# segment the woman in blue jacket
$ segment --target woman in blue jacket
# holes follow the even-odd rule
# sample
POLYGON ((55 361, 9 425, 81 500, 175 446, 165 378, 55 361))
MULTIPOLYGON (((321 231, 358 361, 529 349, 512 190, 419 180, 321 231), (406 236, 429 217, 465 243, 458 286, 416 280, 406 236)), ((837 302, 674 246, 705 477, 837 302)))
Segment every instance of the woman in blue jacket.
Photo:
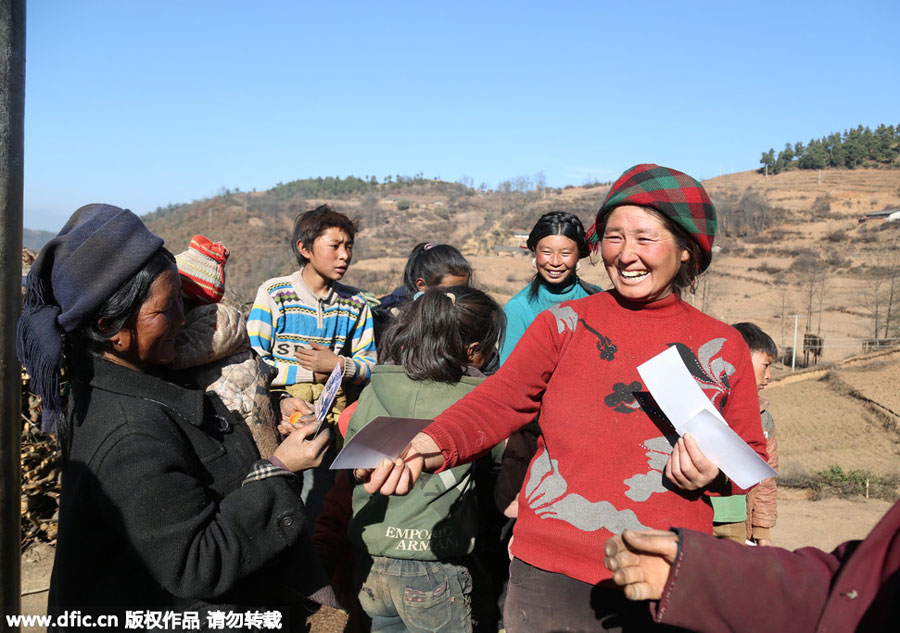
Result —
MULTIPOLYGON (((508 301, 504 308, 507 320, 507 326, 500 354, 500 363, 505 362, 519 340, 540 312, 562 302, 580 298, 599 292, 598 288, 581 280, 577 274, 578 261, 590 254, 583 225, 577 216, 563 211, 551 211, 540 217, 529 234, 527 246, 532 253, 536 272, 530 283, 508 301)), ((540 431, 536 419, 509 437, 493 498, 499 510, 508 517, 515 518, 517 514, 516 499, 528 465, 536 450, 540 431)))
POLYGON ((563 211, 551 211, 541 216, 531 230, 526 245, 533 255, 533 262, 536 272, 530 283, 508 301, 504 308, 507 319, 506 334, 501 347, 500 361, 504 362, 528 327, 540 312, 561 302, 580 298, 596 293, 601 289, 582 281, 577 274, 578 261, 589 254, 584 227, 577 216, 563 211))

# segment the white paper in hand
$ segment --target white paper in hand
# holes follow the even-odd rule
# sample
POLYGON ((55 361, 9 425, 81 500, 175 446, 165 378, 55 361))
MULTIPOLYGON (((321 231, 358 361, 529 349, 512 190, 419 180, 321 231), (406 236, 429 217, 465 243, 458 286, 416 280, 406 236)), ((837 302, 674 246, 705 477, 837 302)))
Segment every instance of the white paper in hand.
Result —
POLYGON ((392 460, 399 456, 413 437, 431 423, 430 419, 401 418, 380 416, 370 421, 345 444, 342 450, 335 458, 330 468, 334 470, 360 468, 375 468, 386 458, 392 460))
POLYGON ((740 487, 746 489, 764 479, 776 475, 775 471, 738 435, 731 429, 691 375, 675 346, 669 348, 637 367, 644 384, 679 434, 691 433, 705 456, 712 461, 733 481, 740 487))
POLYGON ((338 390, 342 382, 342 362, 338 361, 325 384, 323 390, 314 405, 315 417, 317 425, 313 434, 308 439, 314 439, 318 434, 323 426, 323 422, 329 411, 335 399, 338 390))

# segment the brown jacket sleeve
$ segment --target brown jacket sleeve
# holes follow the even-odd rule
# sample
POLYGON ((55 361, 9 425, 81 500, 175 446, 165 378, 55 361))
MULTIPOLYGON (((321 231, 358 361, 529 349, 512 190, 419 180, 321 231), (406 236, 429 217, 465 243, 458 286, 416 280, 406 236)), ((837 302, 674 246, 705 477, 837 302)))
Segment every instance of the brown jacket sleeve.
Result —
MULTIPOLYGON (((777 492, 776 478, 766 478, 748 494, 748 531, 754 539, 769 538, 768 529, 775 526, 777 515, 777 508, 776 504, 777 492)), ((768 464, 777 471, 778 466, 777 436, 774 427, 769 433, 767 442, 768 464)))

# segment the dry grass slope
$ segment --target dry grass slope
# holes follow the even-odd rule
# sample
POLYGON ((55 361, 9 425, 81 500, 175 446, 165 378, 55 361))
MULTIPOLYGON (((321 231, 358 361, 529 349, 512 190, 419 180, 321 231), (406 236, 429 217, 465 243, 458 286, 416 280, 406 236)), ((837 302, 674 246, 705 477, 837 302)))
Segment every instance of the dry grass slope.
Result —
POLYGON ((897 412, 897 387, 900 382, 900 351, 866 360, 837 366, 825 372, 812 372, 806 380, 782 380, 774 382, 765 392, 778 430, 781 466, 780 473, 788 480, 827 469, 835 464, 845 471, 859 470, 868 472, 880 478, 896 479, 900 473, 900 418, 897 412))

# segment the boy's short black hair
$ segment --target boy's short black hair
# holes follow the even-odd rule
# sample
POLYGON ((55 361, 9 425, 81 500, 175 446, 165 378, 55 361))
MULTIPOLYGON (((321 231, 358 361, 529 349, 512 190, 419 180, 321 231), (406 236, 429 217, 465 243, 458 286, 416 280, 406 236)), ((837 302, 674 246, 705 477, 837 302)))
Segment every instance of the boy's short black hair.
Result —
POLYGON ((300 266, 304 265, 309 262, 301 253, 297 245, 300 241, 307 250, 312 250, 315 239, 322 235, 330 228, 338 228, 346 232, 351 241, 355 238, 355 234, 358 229, 358 220, 352 220, 342 213, 332 210, 329 205, 325 204, 301 213, 296 216, 293 230, 292 249, 300 266))
POLYGON ((774 359, 778 357, 777 347, 773 339, 758 326, 749 322, 733 323, 733 327, 738 330, 747 344, 751 352, 760 352, 767 353, 774 359))

